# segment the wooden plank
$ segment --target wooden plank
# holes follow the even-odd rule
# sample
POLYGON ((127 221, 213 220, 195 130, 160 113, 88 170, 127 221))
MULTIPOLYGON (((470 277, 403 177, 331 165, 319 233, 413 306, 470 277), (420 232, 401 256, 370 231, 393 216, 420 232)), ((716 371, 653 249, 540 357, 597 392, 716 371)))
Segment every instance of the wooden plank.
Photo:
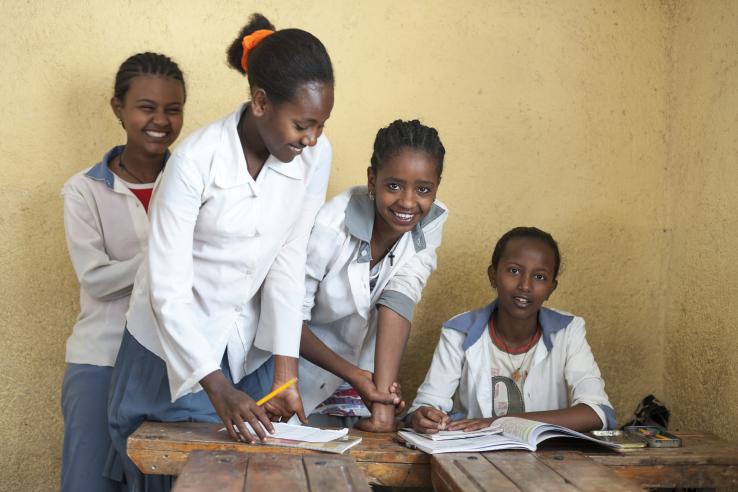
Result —
POLYGON ((357 461, 358 466, 366 477, 368 482, 373 485, 378 485, 394 487, 407 487, 428 488, 432 486, 430 472, 430 468, 427 463, 419 464, 395 463, 374 463, 366 461, 357 461))
POLYGON ((479 453, 451 453, 447 454, 433 455, 431 462, 431 478, 435 492, 484 492, 490 490, 497 492, 518 492, 518 487, 479 453))
POLYGON ((371 492, 368 482, 352 458, 341 456, 305 455, 302 459, 310 490, 314 492, 371 492))
POLYGON ((631 492, 643 490, 640 486, 635 482, 617 475, 606 467, 593 461, 579 452, 568 451, 554 452, 544 452, 536 452, 535 457, 579 490, 586 491, 631 492))
POLYGON ((250 454, 246 473, 246 477, 243 492, 263 492, 269 490, 275 491, 304 492, 309 492, 308 483, 301 457, 289 455, 263 454, 250 454))
POLYGON ((517 485, 520 490, 542 492, 571 491, 578 490, 574 485, 566 481, 563 477, 537 458, 535 454, 524 451, 499 451, 481 454, 484 458, 517 485))
POLYGON ((244 482, 249 456, 241 454, 197 451, 190 454, 187 464, 175 482, 172 492, 201 492, 211 490, 215 490, 223 492, 243 492, 244 482))

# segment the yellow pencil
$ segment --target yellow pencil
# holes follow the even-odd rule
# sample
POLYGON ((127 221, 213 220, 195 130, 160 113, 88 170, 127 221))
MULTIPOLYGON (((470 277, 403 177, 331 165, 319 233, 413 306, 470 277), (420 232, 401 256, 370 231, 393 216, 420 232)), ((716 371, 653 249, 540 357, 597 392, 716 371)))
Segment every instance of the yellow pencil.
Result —
POLYGON ((257 401, 257 406, 260 406, 267 402, 274 397, 298 381, 298 378, 293 378, 288 381, 272 391, 261 399, 257 401))

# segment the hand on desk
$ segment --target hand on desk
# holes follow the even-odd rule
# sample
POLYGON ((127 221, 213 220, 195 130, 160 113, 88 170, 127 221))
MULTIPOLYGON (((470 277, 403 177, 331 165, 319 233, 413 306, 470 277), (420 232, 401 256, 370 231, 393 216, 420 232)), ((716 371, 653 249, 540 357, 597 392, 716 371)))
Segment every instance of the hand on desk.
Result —
POLYGON ((361 419, 356 423, 354 427, 360 430, 370 432, 394 432, 397 427, 397 423, 395 417, 404 410, 405 405, 404 401, 400 401, 400 404, 396 406, 376 403, 371 406, 371 417, 361 419))
POLYGON ((449 416, 445 413, 432 407, 426 406, 421 406, 410 415, 410 426, 417 432, 422 433, 433 434, 442 430, 446 430, 449 423, 449 416))
POLYGON ((274 433, 273 427, 264 408, 257 406, 255 401, 245 393, 235 388, 225 377, 221 370, 217 370, 204 377, 200 382, 229 434, 235 441, 243 441, 251 443, 259 439, 263 440, 267 436, 267 432, 274 433), (246 429, 244 421, 248 422, 256 433, 256 437, 246 429))
POLYGON ((452 431, 462 431, 469 432, 483 429, 490 426, 494 420, 494 418, 485 418, 481 419, 464 419, 452 422, 448 425, 447 430, 452 431))

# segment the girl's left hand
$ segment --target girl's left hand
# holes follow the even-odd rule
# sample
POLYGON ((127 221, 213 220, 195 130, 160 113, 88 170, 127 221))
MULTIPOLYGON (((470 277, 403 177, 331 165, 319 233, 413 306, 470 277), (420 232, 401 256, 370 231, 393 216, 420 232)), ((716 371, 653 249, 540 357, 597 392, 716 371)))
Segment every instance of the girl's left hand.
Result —
POLYGON ((494 420, 494 418, 488 418, 484 419, 465 419, 451 422, 447 427, 446 430, 453 431, 462 431, 469 432, 483 429, 490 426, 494 420))
MULTIPOLYGON (((285 421, 296 414, 301 422, 305 424, 309 423, 304 413, 304 409, 300 393, 297 385, 293 385, 263 404, 263 406, 273 421, 285 421)), ((273 389, 280 385, 275 383, 273 389)))

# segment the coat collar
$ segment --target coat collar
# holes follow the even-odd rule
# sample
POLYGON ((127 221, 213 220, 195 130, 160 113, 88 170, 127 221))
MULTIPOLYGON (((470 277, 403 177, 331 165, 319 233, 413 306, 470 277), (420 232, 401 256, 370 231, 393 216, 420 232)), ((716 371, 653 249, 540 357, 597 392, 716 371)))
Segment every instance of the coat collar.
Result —
MULTIPOLYGON (((460 314, 445 323, 442 327, 453 329, 466 334, 466 338, 463 344, 463 348, 465 351, 477 341, 485 331, 489 320, 497 304, 497 298, 493 302, 480 309, 460 314)), ((539 310, 538 319, 542 329, 542 339, 548 351, 552 351, 553 345, 552 338, 554 334, 563 329, 570 324, 574 317, 573 315, 564 314, 547 308, 543 307, 539 310)))
MULTIPOLYGON (((369 199, 367 190, 358 190, 350 196, 345 213, 345 224, 350 234, 368 245, 371 239, 375 214, 374 202, 369 199)), ((423 228, 446 212, 443 208, 434 203, 428 214, 414 227, 411 233, 413 243, 416 253, 426 248, 426 242, 423 228)), ((370 261, 370 254, 364 254, 359 256, 359 261, 370 261)))
MULTIPOLYGON (((109 167, 109 163, 115 158, 121 154, 125 148, 124 144, 114 147, 105 154, 100 162, 96 164, 85 173, 85 176, 96 181, 103 181, 109 189, 113 190, 115 182, 114 175, 109 167)), ((170 155, 169 151, 167 150, 164 157, 165 164, 170 155)))

